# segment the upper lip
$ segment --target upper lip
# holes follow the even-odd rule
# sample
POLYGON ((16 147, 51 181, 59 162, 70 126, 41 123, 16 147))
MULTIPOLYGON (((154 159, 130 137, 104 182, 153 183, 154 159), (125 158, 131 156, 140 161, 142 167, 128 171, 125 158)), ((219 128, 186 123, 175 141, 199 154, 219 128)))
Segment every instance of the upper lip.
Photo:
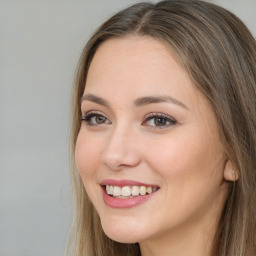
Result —
POLYGON ((126 186, 141 186, 156 187, 160 187, 154 184, 149 184, 137 181, 124 179, 120 180, 110 179, 103 179, 105 180, 101 181, 100 185, 104 186, 104 185, 121 186, 119 187, 126 186))

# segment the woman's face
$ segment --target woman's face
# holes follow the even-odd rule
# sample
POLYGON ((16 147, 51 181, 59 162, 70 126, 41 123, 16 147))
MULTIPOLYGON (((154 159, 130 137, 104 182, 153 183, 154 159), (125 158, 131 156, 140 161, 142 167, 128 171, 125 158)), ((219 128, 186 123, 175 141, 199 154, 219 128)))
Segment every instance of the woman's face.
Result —
POLYGON ((210 232, 215 224, 223 205, 227 187, 223 174, 226 166, 222 146, 218 135, 215 117, 206 98, 196 89, 188 74, 168 47, 164 43, 147 37, 131 36, 120 39, 112 39, 105 42, 97 51, 90 66, 81 105, 82 119, 81 128, 78 135, 75 154, 77 167, 83 181, 86 190, 100 217, 103 229, 108 236, 114 240, 127 243, 147 241, 169 236, 177 237, 191 230, 198 230, 204 232, 210 232))

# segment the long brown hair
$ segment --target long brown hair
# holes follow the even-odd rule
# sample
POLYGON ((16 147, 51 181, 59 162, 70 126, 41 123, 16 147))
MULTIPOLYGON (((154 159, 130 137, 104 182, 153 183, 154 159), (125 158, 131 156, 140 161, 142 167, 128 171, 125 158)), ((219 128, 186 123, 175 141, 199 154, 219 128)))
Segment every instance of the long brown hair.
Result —
POLYGON ((80 100, 84 90, 88 69, 95 53, 100 45, 110 38, 123 37, 133 34, 150 37, 166 42, 177 55, 189 73, 196 86, 210 102, 219 124, 219 131, 227 157, 233 164, 238 172, 239 177, 238 181, 230 184, 229 192, 221 216, 212 248, 212 256, 251 256, 256 255, 256 135, 256 44, 255 40, 245 25, 234 15, 228 11, 216 5, 202 1, 194 0, 166 0, 155 4, 151 3, 138 3, 116 14, 102 25, 91 38, 85 48, 79 62, 72 101, 73 105, 73 112, 71 144, 72 169, 75 204, 74 222, 70 238, 70 249, 72 256, 101 256, 106 255, 121 256, 130 256, 140 255, 139 244, 121 244, 111 240, 103 233, 98 215, 88 197, 74 163, 74 151, 76 140, 80 127, 80 100))

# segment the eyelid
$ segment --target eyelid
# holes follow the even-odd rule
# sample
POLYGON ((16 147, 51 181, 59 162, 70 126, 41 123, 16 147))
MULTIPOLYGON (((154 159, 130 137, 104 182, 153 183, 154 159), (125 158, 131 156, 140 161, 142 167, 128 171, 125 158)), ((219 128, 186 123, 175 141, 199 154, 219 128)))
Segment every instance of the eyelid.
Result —
POLYGON ((94 110, 90 110, 85 112, 82 111, 82 118, 85 117, 90 114, 101 115, 107 118, 105 114, 103 112, 94 110))
POLYGON ((111 122, 105 114, 99 111, 90 110, 90 111, 85 112, 87 113, 82 114, 81 121, 82 121, 86 122, 87 125, 92 126, 100 126, 106 124, 111 124, 111 122), (98 124, 94 124, 90 123, 90 119, 94 117, 97 117, 95 116, 100 116, 104 117, 107 121, 106 123, 98 124))
POLYGON ((150 113, 145 116, 145 120, 147 120, 151 118, 158 117, 166 118, 166 119, 177 122, 178 121, 174 118, 166 114, 161 113, 157 112, 153 112, 151 113, 150 113))
POLYGON ((161 118, 166 119, 169 123, 170 121, 170 124, 161 126, 157 126, 149 125, 150 127, 158 129, 162 129, 166 128, 170 126, 176 125, 178 123, 176 119, 168 115, 162 113, 156 112, 152 113, 150 113, 145 116, 145 119, 142 124, 143 125, 148 121, 155 118, 161 118))

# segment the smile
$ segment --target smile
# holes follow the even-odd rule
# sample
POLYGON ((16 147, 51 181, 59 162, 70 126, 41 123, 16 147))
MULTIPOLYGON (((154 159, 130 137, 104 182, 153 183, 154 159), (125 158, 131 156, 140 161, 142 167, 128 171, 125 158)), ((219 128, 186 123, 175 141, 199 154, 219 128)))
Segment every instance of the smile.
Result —
POLYGON ((161 188, 155 185, 144 184, 139 182, 127 180, 105 180, 100 184, 102 189, 102 194, 104 202, 108 207, 115 208, 129 208, 137 206, 147 201, 155 195, 161 188))
POLYGON ((123 187, 118 186, 106 185, 106 190, 107 194, 112 196, 116 198, 121 198, 125 199, 132 198, 136 196, 145 196, 146 194, 150 194, 156 191, 157 191, 158 188, 157 187, 147 186, 121 186, 123 187))

